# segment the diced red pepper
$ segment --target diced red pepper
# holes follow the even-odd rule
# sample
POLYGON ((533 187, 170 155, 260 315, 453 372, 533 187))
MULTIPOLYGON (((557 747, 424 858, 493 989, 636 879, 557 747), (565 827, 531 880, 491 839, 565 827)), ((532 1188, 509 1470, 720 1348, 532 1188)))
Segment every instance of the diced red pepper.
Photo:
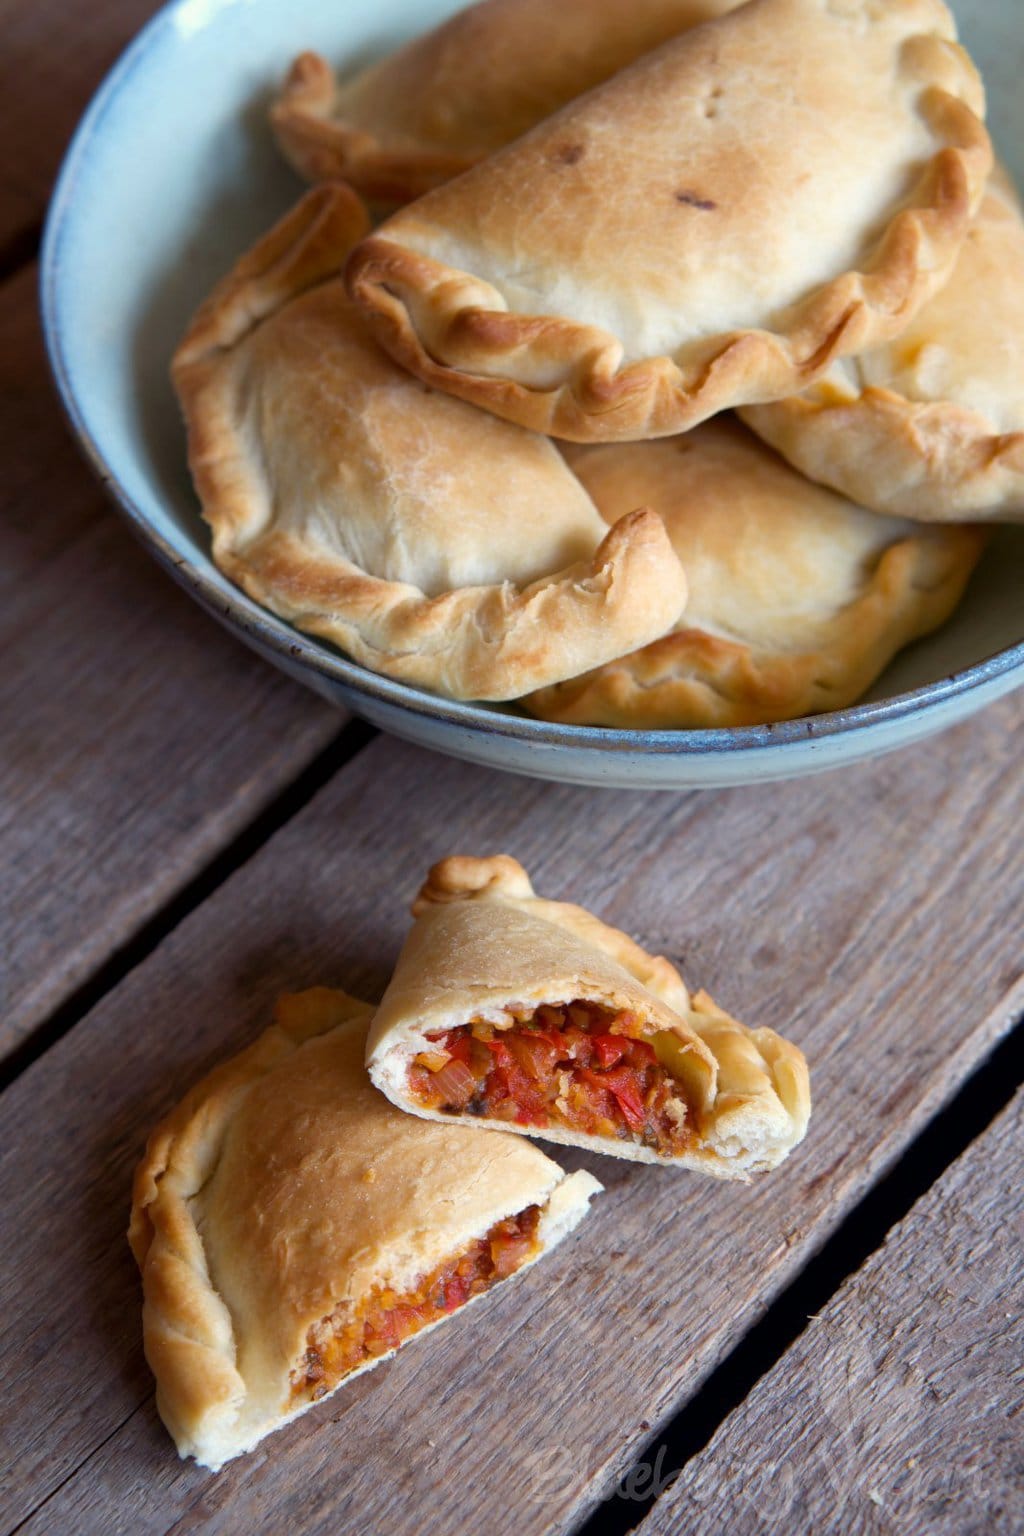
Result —
POLYGON ((615 1066, 623 1059, 627 1049, 627 1042, 623 1037, 606 1034, 590 1036, 595 1055, 600 1066, 604 1067, 615 1066))
POLYGON ((613 1094, 628 1125, 633 1131, 640 1131, 644 1129, 645 1119, 643 1098, 635 1071, 628 1067, 618 1067, 601 1075, 602 1085, 613 1094))
POLYGON ((503 1071, 508 1085, 509 1094, 516 1106, 516 1119, 519 1124, 541 1126, 547 1123, 547 1105, 545 1093, 536 1082, 514 1060, 510 1060, 510 1066, 503 1071))
POLYGON ((549 1030, 530 1026, 528 1031, 527 1038, 544 1042, 556 1055, 557 1060, 565 1057, 567 1050, 567 1042, 565 1036, 559 1030, 549 1030))
POLYGON ((445 1039, 444 1048, 454 1059, 469 1066, 472 1040, 469 1030, 451 1030, 445 1039))
POLYGON ((574 1082, 578 1085, 587 1088, 590 1108, 593 1113, 603 1118, 608 1118, 612 1106, 605 1073, 582 1068, 574 1073, 574 1082))
POLYGON ((469 1292, 469 1282, 455 1273, 445 1284, 445 1299, 444 1304, 446 1312, 451 1312, 467 1300, 469 1292))
POLYGON ((539 1102, 527 1102, 521 1099, 517 1103, 516 1122, 521 1125, 542 1128, 548 1125, 549 1117, 546 1104, 539 1102))
POLYGON ((514 1065, 510 1051, 504 1039, 499 1037, 483 1042, 494 1057, 498 1067, 507 1070, 514 1065))

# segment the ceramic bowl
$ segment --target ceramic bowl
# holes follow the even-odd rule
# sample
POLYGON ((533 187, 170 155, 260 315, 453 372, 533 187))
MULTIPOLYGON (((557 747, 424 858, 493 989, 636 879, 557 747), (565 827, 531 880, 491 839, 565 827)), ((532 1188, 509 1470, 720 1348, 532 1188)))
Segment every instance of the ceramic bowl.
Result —
MULTIPOLYGON (((70 148, 53 199, 42 256, 42 303, 51 361, 65 407, 90 459, 146 545, 205 608, 269 660, 328 698, 394 734, 480 764, 570 782, 665 789, 748 783, 827 770, 906 745, 955 723, 1024 681, 1024 528, 999 531, 958 614, 940 632, 902 653, 862 704, 835 713, 759 728, 650 732, 564 727, 529 719, 511 709, 453 703, 371 674, 328 645, 304 636, 248 599, 215 569, 186 468, 182 426, 168 378, 168 360, 191 312, 233 260, 296 199, 301 186, 280 160, 267 127, 266 107, 290 58, 303 47, 314 47, 339 64, 359 65, 459 8, 448 0, 378 0, 374 6, 339 5, 338 0, 176 0, 159 12, 123 55, 93 101, 70 148)), ((963 0, 955 6, 964 37, 987 75, 994 135, 1019 179, 1024 180, 1024 17, 1018 0, 963 0)))

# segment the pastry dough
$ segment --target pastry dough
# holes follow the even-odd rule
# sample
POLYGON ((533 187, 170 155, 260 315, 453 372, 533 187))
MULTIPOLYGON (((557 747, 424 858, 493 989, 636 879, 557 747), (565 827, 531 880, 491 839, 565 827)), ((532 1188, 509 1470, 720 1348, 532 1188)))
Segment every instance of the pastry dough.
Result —
POLYGON ((188 423, 190 461, 219 566, 256 599, 299 627, 333 641, 371 670, 457 698, 508 699, 623 653, 671 628, 685 604, 685 579, 658 518, 641 508, 611 533, 551 443, 427 389, 397 369, 367 335, 336 274, 354 240, 367 226, 356 195, 341 186, 314 190, 240 263, 198 314, 175 358, 174 377, 188 423))
POLYGON ((374 202, 401 204, 440 184, 505 145, 564 104, 679 32, 735 7, 737 0, 516 0, 482 0, 341 84, 323 57, 310 51, 296 58, 271 117, 280 146, 300 174, 313 181, 343 177, 374 202))
POLYGON ((678 972, 581 908, 536 898, 526 872, 514 859, 449 858, 434 867, 414 907, 416 920, 369 1033, 367 1061, 372 1079, 399 1107, 433 1120, 472 1117, 472 1124, 502 1128, 639 1161, 691 1168, 724 1178, 742 1178, 777 1165, 805 1134, 810 1108, 807 1066, 799 1050, 768 1029, 751 1030, 726 1015, 703 993, 690 998, 678 972))
POLYGON ((526 426, 578 441, 634 439, 675 433, 730 405, 785 398, 816 379, 836 356, 855 353, 897 334, 947 278, 992 167, 982 85, 940 0, 752 0, 739 9, 674 39, 567 107, 498 154, 392 217, 356 250, 349 267, 351 291, 371 316, 378 336, 400 361, 429 382, 526 426))
POLYGON ((1017 195, 1005 171, 998 167, 948 285, 922 311, 899 338, 860 357, 837 362, 817 385, 796 398, 744 412, 747 423, 805 473, 878 510, 930 521, 973 518, 1024 520, 1024 220, 1017 195))
POLYGON ((143 1276, 145 1348, 157 1382, 157 1406, 180 1452, 215 1470, 333 1390, 342 1367, 332 1355, 343 1341, 350 1349, 345 1381, 394 1352, 403 1335, 424 1330, 400 1310, 428 1276, 444 1290, 441 1308, 427 1301, 425 1327, 552 1247, 580 1221, 600 1184, 584 1171, 567 1176, 541 1152, 515 1139, 434 1127, 397 1112, 371 1085, 362 1066, 370 1008, 340 993, 320 988, 280 1000, 274 1024, 255 1044, 207 1076, 154 1132, 136 1176, 129 1239, 143 1276), (453 1262, 478 1260, 477 1284, 443 1275, 453 1262), (513 1243, 492 1251, 492 1273, 478 1240, 509 1232, 513 1243), (519 1217, 530 1241, 516 1240, 519 1217))
POLYGON ((763 724, 844 707, 863 695, 901 647, 941 624, 957 606, 985 542, 981 529, 959 526, 932 527, 874 514, 803 478, 733 419, 724 416, 676 439, 567 448, 567 457, 607 520, 613 523, 636 496, 659 512, 688 575, 691 597, 678 631, 623 659, 525 699, 530 712, 558 722, 633 728, 698 728, 763 724))

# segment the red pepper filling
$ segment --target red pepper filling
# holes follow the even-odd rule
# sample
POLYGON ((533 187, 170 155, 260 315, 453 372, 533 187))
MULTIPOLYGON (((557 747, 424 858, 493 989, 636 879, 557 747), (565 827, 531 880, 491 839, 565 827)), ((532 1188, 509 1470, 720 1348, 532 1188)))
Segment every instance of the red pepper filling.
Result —
POLYGON ((537 1230, 541 1208, 532 1205, 517 1216, 500 1221, 462 1255, 428 1273, 411 1292, 398 1293, 386 1287, 376 1287, 356 1308, 346 1302, 308 1330, 306 1351, 291 1374, 292 1400, 322 1398, 356 1367, 395 1348, 424 1327, 450 1313, 497 1282, 515 1273, 538 1249, 537 1230))
POLYGON ((667 1155, 678 1154, 693 1141, 679 1082, 660 1064, 635 1015, 587 1002, 575 1002, 564 1005, 544 1005, 516 1016, 516 1022, 506 1029, 478 1020, 429 1038, 436 1049, 419 1053, 410 1069, 409 1084, 421 1104, 448 1114, 479 1115, 537 1129, 562 1126, 588 1134, 638 1141, 667 1155))

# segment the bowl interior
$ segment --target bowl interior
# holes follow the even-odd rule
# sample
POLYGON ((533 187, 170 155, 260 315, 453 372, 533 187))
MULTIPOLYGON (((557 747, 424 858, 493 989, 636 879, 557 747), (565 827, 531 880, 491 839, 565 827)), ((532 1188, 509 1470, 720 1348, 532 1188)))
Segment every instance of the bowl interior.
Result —
MULTIPOLYGON (((267 125, 267 106, 291 56, 306 46, 353 67, 460 8, 457 0, 381 0, 374 6, 341 6, 334 0, 179 0, 158 14, 121 60, 91 108, 67 161, 51 213, 44 259, 44 300, 57 371, 77 425, 95 456, 171 564, 185 563, 198 576, 206 598, 288 643, 296 634, 257 608, 215 570, 185 465, 184 436, 168 376, 168 360, 190 314, 231 262, 293 202, 301 186, 276 152, 267 125)), ((999 530, 960 610, 940 632, 902 652, 868 697, 875 702, 927 687, 1024 641, 1024 528, 999 530)), ((1024 20, 1017 0, 959 0, 954 4, 963 36, 987 76, 993 134, 1019 181, 1024 182, 1024 93, 1017 88, 1024 61, 1024 20)), ((321 656, 350 685, 369 676, 322 643, 303 639, 296 654, 321 656)), ((466 721, 489 711, 459 706, 466 721)), ((415 692, 391 687, 392 698, 415 692)))

